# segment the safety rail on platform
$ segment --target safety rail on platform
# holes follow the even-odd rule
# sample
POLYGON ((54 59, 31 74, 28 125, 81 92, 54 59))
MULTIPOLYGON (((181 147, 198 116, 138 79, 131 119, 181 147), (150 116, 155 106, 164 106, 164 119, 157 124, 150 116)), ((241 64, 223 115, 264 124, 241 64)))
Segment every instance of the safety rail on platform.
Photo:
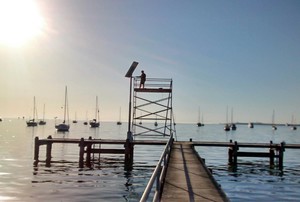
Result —
MULTIPOLYGON (((147 78, 145 84, 144 89, 172 89, 172 79, 166 78, 147 78)), ((140 81, 140 77, 134 77, 134 88, 139 88, 140 81)))
POLYGON ((155 192, 153 197, 153 201, 159 201, 160 197, 161 197, 161 193, 163 186, 166 173, 171 150, 174 139, 173 140, 173 135, 171 135, 170 139, 169 139, 161 156, 153 173, 152 174, 151 178, 150 178, 148 183, 140 200, 140 202, 146 202, 149 197, 150 194, 155 182, 156 182, 156 187, 155 192))

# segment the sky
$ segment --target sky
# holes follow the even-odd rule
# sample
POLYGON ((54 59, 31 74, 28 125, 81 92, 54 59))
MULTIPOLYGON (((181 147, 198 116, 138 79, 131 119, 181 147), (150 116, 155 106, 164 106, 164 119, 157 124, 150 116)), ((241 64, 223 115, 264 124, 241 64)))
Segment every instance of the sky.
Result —
POLYGON ((119 119, 119 108, 122 112, 122 121, 128 120, 129 79, 124 77, 133 60, 139 62, 134 74, 138 76, 143 69, 149 78, 173 78, 173 111, 176 122, 197 123, 199 107, 204 123, 215 123, 226 122, 227 112, 233 110, 233 120, 241 122, 271 122, 274 109, 276 123, 290 123, 293 115, 296 123, 300 121, 300 0, 232 0, 228 1, 210 0, 201 0, 181 1, 177 0, 151 1, 130 0, 126 1, 108 0, 0 0, 0 34, 0 46, 0 117, 32 117, 33 97, 36 97, 38 116, 42 117, 43 106, 45 103, 45 117, 51 119, 63 116, 64 88, 68 85, 68 97, 71 120, 76 115, 78 120, 94 117, 96 95, 99 99, 100 117, 101 121, 115 121, 119 119), (14 2, 11 6, 6 2, 14 2))

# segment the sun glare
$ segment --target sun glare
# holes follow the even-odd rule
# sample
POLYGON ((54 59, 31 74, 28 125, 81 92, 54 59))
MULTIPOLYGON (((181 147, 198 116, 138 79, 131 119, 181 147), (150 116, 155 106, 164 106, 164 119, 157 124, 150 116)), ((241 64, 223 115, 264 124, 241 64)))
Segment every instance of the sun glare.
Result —
POLYGON ((0 43, 3 44, 16 47, 21 46, 33 38, 41 33, 44 25, 44 21, 38 10, 37 6, 33 0, 0 0, 0 43))

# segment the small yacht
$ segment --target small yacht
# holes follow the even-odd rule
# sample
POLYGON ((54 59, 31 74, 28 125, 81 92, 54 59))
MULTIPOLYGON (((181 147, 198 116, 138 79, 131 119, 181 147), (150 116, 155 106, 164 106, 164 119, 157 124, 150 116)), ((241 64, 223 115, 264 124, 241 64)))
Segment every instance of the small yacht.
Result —
POLYGON ((57 131, 62 132, 68 132, 70 127, 69 122, 69 118, 67 124, 66 122, 66 113, 68 113, 68 106, 67 91, 67 85, 65 88, 65 97, 64 112, 64 119, 62 123, 57 125, 55 125, 55 129, 56 127, 57 131))
POLYGON ((224 127, 225 132, 226 131, 230 131, 230 125, 229 124, 225 124, 224 127))
POLYGON ((277 130, 277 128, 274 122, 275 118, 275 110, 273 110, 272 119, 272 128, 273 130, 277 130))
POLYGON ((233 122, 230 126, 231 130, 236 130, 237 128, 235 124, 233 122))
POLYGON ((251 122, 249 122, 248 125, 249 128, 254 128, 254 124, 251 122))
POLYGON ((43 112, 43 119, 39 121, 39 125, 46 125, 45 116, 45 105, 44 103, 43 112))
POLYGON ((120 106, 119 115, 119 122, 118 120, 117 125, 122 125, 121 118, 121 108, 120 106))
POLYGON ((91 128, 95 128, 100 126, 99 117, 99 113, 98 100, 98 96, 96 96, 96 107, 95 118, 89 122, 89 124, 91 128))
POLYGON ((34 127, 38 125, 39 124, 35 121, 36 113, 36 107, 35 98, 34 96, 33 105, 33 118, 30 120, 26 122, 26 123, 28 127, 34 127))

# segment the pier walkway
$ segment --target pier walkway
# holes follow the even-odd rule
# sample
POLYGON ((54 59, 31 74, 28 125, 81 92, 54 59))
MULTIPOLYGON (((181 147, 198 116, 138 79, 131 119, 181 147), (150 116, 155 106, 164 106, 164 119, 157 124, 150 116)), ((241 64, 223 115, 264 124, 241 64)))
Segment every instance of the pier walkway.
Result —
POLYGON ((169 161, 162 194, 161 201, 225 201, 229 201, 226 196, 217 183, 210 172, 207 168, 202 160, 195 150, 194 151, 193 143, 185 142, 173 142, 172 150, 169 161))

